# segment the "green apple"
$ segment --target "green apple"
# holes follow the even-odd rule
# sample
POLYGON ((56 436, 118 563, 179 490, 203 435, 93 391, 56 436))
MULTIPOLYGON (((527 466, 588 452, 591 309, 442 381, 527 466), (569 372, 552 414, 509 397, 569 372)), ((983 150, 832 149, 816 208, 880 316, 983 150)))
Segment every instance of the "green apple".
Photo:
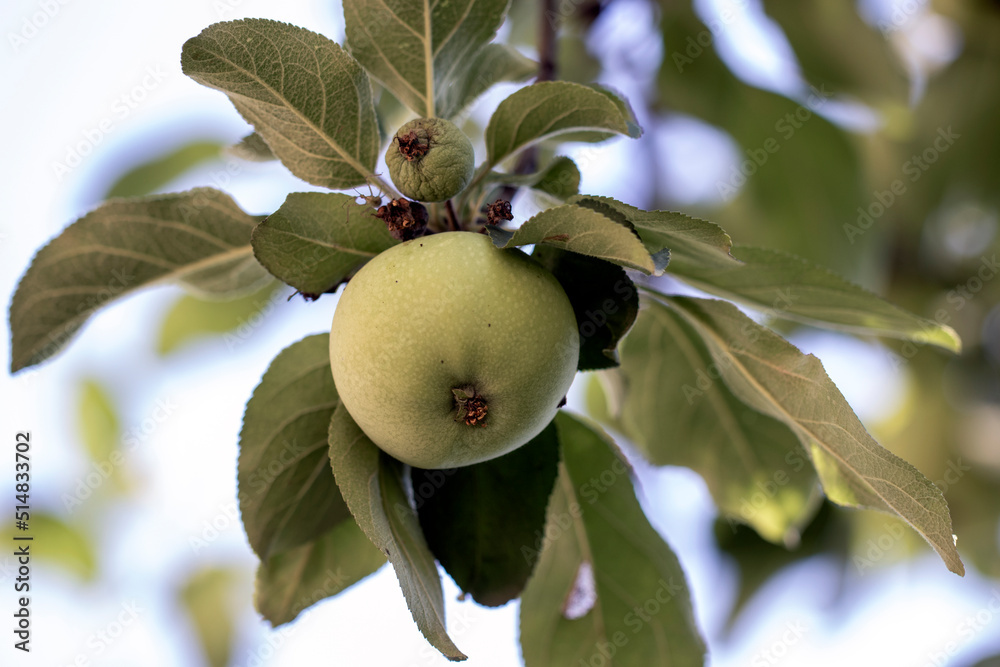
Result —
POLYGON ((411 240, 384 251, 361 268, 344 289, 334 315, 330 340, 330 356, 334 380, 341 402, 372 442, 399 460, 420 468, 449 468, 469 465, 501 456, 528 442, 551 421, 573 380, 579 357, 579 338, 574 311, 563 289, 551 273, 519 250, 497 250, 487 236, 469 232, 447 232, 411 240))

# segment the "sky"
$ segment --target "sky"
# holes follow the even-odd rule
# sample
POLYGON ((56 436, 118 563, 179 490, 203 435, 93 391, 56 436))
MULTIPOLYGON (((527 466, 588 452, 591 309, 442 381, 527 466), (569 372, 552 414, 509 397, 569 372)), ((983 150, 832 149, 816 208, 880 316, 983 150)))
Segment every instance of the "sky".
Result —
MULTIPOLYGON (((325 297, 313 305, 277 297, 261 322, 236 341, 215 340, 193 345, 166 359, 156 356, 152 333, 180 290, 163 288, 127 297, 96 316, 67 351, 35 371, 0 378, 4 439, 29 429, 33 438, 33 505, 60 514, 103 517, 91 526, 100 547, 100 579, 90 585, 39 563, 33 572, 33 653, 26 659, 0 644, 0 665, 145 665, 152 667, 202 664, 192 629, 177 603, 175 586, 193 569, 206 563, 234 567, 246 577, 233 604, 240 608, 233 665, 380 665, 404 667, 447 664, 418 635, 389 568, 274 632, 249 607, 254 559, 234 512, 236 444, 244 404, 273 355, 301 337, 328 329, 337 298, 325 297), (135 499, 99 513, 96 498, 67 509, 66 494, 77 494, 94 471, 78 445, 73 415, 79 381, 94 377, 109 387, 119 406, 130 445, 122 448, 135 499)), ((179 65, 180 44, 213 22, 244 17, 274 18, 311 28, 339 40, 344 31, 339 3, 214 0, 138 3, 121 0, 8 0, 0 11, 0 84, 6 153, 0 174, 5 213, 0 223, 0 292, 10 295, 36 249, 96 204, 114 176, 149 155, 197 137, 235 142, 249 130, 224 96, 182 76, 179 65)), ((970 574, 960 581, 929 552, 904 566, 850 573, 842 591, 835 587, 830 562, 804 561, 774 580, 727 635, 723 623, 738 575, 710 545, 714 509, 703 482, 690 471, 637 465, 639 494, 651 520, 676 550, 688 573, 699 621, 712 647, 711 665, 965 665, 1000 648, 1000 589, 970 574)), ((828 371, 866 421, 890 413, 899 392, 891 373, 873 373, 890 362, 879 346, 828 334, 808 334, 794 342, 824 359, 828 371)), ((518 665, 516 602, 492 611, 457 599, 459 590, 444 576, 450 634, 476 665, 518 665)), ((276 164, 216 163, 189 174, 169 187, 170 191, 211 184, 232 193, 245 210, 262 214, 277 208, 288 191, 311 189, 276 164)), ((643 119, 659 130, 654 139, 678 154, 700 154, 702 163, 682 162, 671 176, 691 178, 692 202, 699 198, 694 183, 714 183, 713 170, 726 169, 736 153, 726 138, 685 117, 643 119)), ((636 148, 621 140, 598 148, 575 148, 571 153, 584 169, 583 191, 626 198, 638 187, 639 200, 659 185, 625 167, 636 148)), ((741 51, 738 27, 720 39, 720 50, 749 78, 780 89, 793 75, 778 45, 759 54, 741 51)), ((624 2, 597 27, 603 46, 621 57, 656 38, 635 17, 643 3, 624 2)), ((0 558, 0 611, 14 606, 10 561, 0 558)), ((483 120, 512 87, 506 85, 480 103, 473 116, 483 120)), ((634 80, 606 72, 628 94, 641 94, 642 58, 634 80)), ((12 480, 12 461, 4 456, 0 479, 12 480)), ((569 407, 580 409, 579 381, 569 407)), ((532 203, 524 201, 516 213, 530 216, 532 203)), ((710 14, 721 0, 701 5, 710 14)), ((0 332, 10 340, 5 317, 0 332)))

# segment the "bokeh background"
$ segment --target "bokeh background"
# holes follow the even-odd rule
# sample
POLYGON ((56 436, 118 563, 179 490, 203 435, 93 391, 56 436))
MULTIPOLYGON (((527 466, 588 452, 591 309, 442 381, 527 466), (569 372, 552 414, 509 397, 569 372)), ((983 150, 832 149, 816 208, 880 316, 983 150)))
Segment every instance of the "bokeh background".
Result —
MULTIPOLYGON (((785 551, 719 519, 702 480, 686 469, 654 469, 635 459, 642 504, 688 570, 697 615, 717 667, 772 665, 996 666, 1000 659, 1000 280, 996 280, 1000 191, 1000 2, 887 0, 793 2, 733 0, 565 0, 557 4, 560 78, 609 84, 627 94, 646 132, 642 140, 563 148, 583 170, 582 191, 617 197, 642 207, 679 209, 720 223, 738 241, 785 249, 835 269, 913 311, 957 328, 966 345, 961 357, 916 345, 864 340, 799 327, 782 329, 803 350, 816 354, 878 440, 939 483, 949 502, 968 576, 952 576, 916 534, 877 514, 823 506, 795 549, 785 551)), ((446 662, 421 640, 389 568, 273 631, 252 610, 254 560, 236 513, 235 464, 243 405, 272 357, 287 344, 328 328, 337 297, 306 303, 277 287, 225 305, 201 303, 170 286, 127 296, 96 316, 67 351, 40 368, 0 379, 4 448, 0 476, 13 511, 13 438, 20 429, 32 432, 32 654, 13 651, 9 630, 0 651, 0 665, 115 666, 442 665, 446 662)), ((339 2, 238 0, 125 1, 7 0, 0 11, 0 110, 5 158, 0 165, 0 293, 10 295, 36 249, 106 197, 212 186, 227 190, 252 214, 274 211, 290 191, 311 190, 276 163, 241 162, 222 151, 249 130, 222 94, 199 86, 180 73, 181 43, 215 21, 255 16, 290 21, 342 41, 343 19, 339 2)), ((518 665, 516 602, 493 611, 457 599, 459 591, 445 578, 450 633, 476 666, 518 665)), ((533 55, 538 5, 517 0, 500 36, 533 55)), ((514 84, 503 84, 477 104, 466 120, 473 137, 514 84)), ((0 554, 0 616, 13 612, 14 557, 0 554)), ((570 407, 585 411, 585 376, 575 384, 570 407)), ((523 220, 537 204, 521 197, 514 211, 523 220)), ((385 104, 390 125, 405 120, 385 104)))

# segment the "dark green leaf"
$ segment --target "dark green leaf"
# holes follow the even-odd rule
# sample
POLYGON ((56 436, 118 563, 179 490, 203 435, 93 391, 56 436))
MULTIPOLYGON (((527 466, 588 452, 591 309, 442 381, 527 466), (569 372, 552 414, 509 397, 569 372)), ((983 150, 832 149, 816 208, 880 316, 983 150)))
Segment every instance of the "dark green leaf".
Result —
POLYGON ((599 212, 573 205, 563 205, 544 210, 523 223, 517 230, 510 232, 495 226, 488 227, 488 231, 495 245, 501 248, 543 243, 581 254, 602 259, 649 274, 662 271, 634 231, 599 212))
MULTIPOLYGON (((486 129, 487 165, 491 167, 529 145, 561 134, 595 130, 628 135, 630 131, 629 119, 610 94, 587 86, 563 81, 537 83, 517 91, 499 104, 486 129)), ((609 136, 603 133, 590 138, 594 140, 604 140, 609 136)))
POLYGON ((184 193, 108 202, 71 225, 38 252, 15 293, 9 310, 12 339, 11 367, 14 371, 41 362, 61 349, 92 313, 112 300, 146 285, 177 280, 196 293, 217 298, 232 298, 258 289, 271 278, 253 257, 249 237, 256 220, 242 211, 226 194, 210 189, 197 189, 184 193))
POLYGON ((678 267, 697 266, 731 266, 739 263, 730 254, 732 242, 728 234, 715 224, 679 213, 664 211, 644 211, 608 197, 589 195, 580 195, 567 200, 572 204, 601 213, 622 223, 631 225, 650 251, 654 253, 664 248, 670 249, 671 271, 677 271, 678 267))
POLYGON ((702 476, 722 513, 753 526, 763 537, 775 543, 794 545, 805 522, 810 518, 819 500, 816 475, 795 434, 784 424, 743 404, 719 379, 720 373, 703 341, 682 318, 658 303, 649 303, 622 345, 620 374, 626 391, 620 401, 620 427, 649 461, 657 465, 687 466, 702 476))
POLYGON ((333 189, 347 188, 379 180, 373 174, 379 150, 379 137, 370 81, 361 66, 337 44, 323 36, 296 26, 264 19, 242 19, 213 25, 184 44, 181 62, 184 73, 202 84, 225 92, 241 114, 255 129, 272 151, 293 174, 312 184, 333 189))
POLYGON ((217 157, 222 147, 220 143, 212 141, 193 141, 169 153, 138 165, 122 176, 109 188, 104 198, 145 196, 162 188, 194 167, 217 157))
POLYGON ((543 192, 559 199, 564 200, 578 193, 581 176, 579 169, 570 157, 558 156, 543 169, 531 174, 518 174, 502 172, 491 172, 484 178, 486 182, 522 187, 529 187, 543 192))
POLYGON ((411 469, 412 485, 420 523, 432 553, 464 592, 470 593, 476 602, 489 606, 500 606, 517 597, 531 574, 535 559, 526 557, 522 545, 536 543, 544 530, 546 506, 556 477, 559 458, 559 443, 554 424, 550 424, 544 431, 524 446, 508 454, 483 463, 450 470, 411 469))
POLYGON ((381 451, 364 433, 341 404, 335 412, 329 425, 329 456, 338 486, 357 523, 376 547, 386 555, 393 567, 412 616, 424 637, 450 661, 466 660, 447 634, 444 615, 444 602, 437 565, 424 537, 416 515, 405 494, 402 464, 381 451))
POLYGON ((336 193, 291 193, 277 211, 259 224, 253 233, 252 242, 256 258, 275 276, 304 293, 321 294, 341 283, 358 267, 382 251, 396 244, 384 222, 374 217, 374 209, 366 204, 358 204, 353 196, 336 193))
POLYGON ((556 419, 563 459, 557 487, 550 502, 545 542, 538 565, 522 597, 520 628, 522 651, 527 667, 569 667, 606 662, 610 650, 615 651, 613 664, 623 667, 695 667, 704 663, 705 646, 696 627, 684 574, 673 552, 649 523, 633 492, 629 469, 611 442, 578 419, 561 412, 556 419))
POLYGON ((237 157, 248 161, 257 162, 265 162, 277 159, 267 144, 261 136, 255 132, 244 137, 238 144, 228 147, 227 152, 237 157))
POLYGON ((280 282, 271 281, 259 291, 230 301, 210 301, 187 295, 180 296, 171 306, 160 325, 156 349, 158 354, 164 357, 192 341, 225 333, 224 340, 230 349, 250 335, 274 307, 273 299, 280 282))
POLYGON ((377 570, 385 563, 385 557, 368 539, 352 518, 348 516, 325 534, 313 541, 272 556, 258 567, 256 578, 255 605, 260 614, 275 627, 292 621, 304 610, 322 599, 336 595, 377 570))
POLYGON ((684 320, 703 340, 723 381, 736 397, 750 407, 785 423, 794 431, 810 455, 828 497, 837 504, 871 508, 895 514, 905 520, 931 544, 951 571, 964 575, 964 567, 957 552, 948 507, 940 490, 915 468, 879 445, 866 430, 816 358, 804 354, 772 331, 754 322, 728 302, 680 297, 660 297, 661 301, 684 320))
POLYGON ((544 244, 535 247, 533 257, 552 273, 560 283, 573 306, 580 335, 580 351, 579 370, 584 371, 613 367, 618 364, 617 344, 635 321, 639 305, 638 293, 623 269, 606 261, 563 250, 544 244))
POLYGON ((737 246, 736 256, 743 262, 724 267, 699 265, 691 263, 673 269, 684 281, 706 292, 744 303, 771 316, 789 319, 813 325, 861 334, 885 336, 933 344, 960 353, 961 343, 956 332, 949 326, 918 317, 885 301, 871 292, 825 269, 796 256, 769 249, 744 246, 737 246))
POLYGON ((422 117, 442 116, 442 111, 436 108, 436 101, 446 95, 446 88, 458 79, 483 45, 491 40, 503 21, 509 0, 458 0, 450 2, 428 2, 424 0, 400 0, 388 3, 377 0, 345 0, 343 4, 345 16, 347 38, 351 52, 366 69, 408 107, 422 117))
POLYGON ((263 562, 275 554, 315 540, 350 515, 329 468, 327 436, 330 419, 339 402, 332 376, 329 359, 329 334, 308 337, 286 348, 273 361, 247 404, 240 440, 238 467, 239 505, 244 526, 251 546, 263 562))

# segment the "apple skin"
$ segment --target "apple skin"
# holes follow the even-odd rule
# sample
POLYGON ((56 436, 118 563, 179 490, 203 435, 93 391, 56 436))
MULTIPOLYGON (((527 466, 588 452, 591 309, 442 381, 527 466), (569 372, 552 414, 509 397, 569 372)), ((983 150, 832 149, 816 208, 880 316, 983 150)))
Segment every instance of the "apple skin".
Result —
POLYGON ((360 269, 343 290, 333 319, 330 341, 331 368, 340 399, 359 426, 377 446, 401 461, 420 468, 452 468, 478 463, 506 454, 531 440, 552 420, 576 373, 579 353, 579 336, 574 312, 566 295, 552 274, 519 250, 497 250, 486 235, 467 232, 446 232, 407 241, 381 253, 360 269), (486 416, 479 424, 469 425, 462 419, 453 389, 470 388, 488 404, 486 416))

